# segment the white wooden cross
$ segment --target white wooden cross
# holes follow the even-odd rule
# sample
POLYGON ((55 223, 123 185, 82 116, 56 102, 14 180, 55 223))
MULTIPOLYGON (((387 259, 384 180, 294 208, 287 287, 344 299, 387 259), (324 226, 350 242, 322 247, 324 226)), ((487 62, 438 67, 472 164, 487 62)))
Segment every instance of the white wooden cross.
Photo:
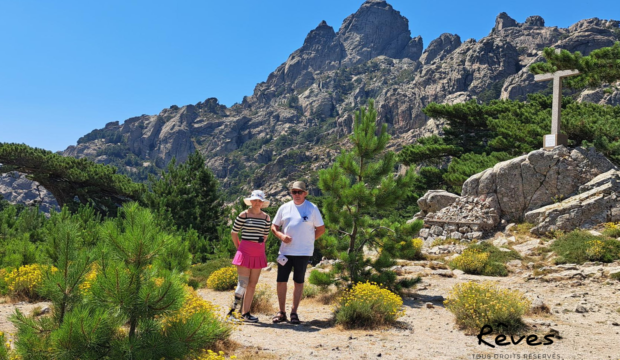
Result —
MULTIPOLYGON (((541 74, 535 75, 535 82, 553 80, 553 91, 552 114, 552 129, 550 135, 545 135, 543 139, 543 148, 547 149, 551 149, 557 146, 562 145, 566 146, 568 143, 568 137, 560 132, 560 121, 562 85, 562 78, 580 74, 578 70, 563 70, 552 73, 541 74)), ((560 53, 560 49, 556 49, 556 53, 560 53)))

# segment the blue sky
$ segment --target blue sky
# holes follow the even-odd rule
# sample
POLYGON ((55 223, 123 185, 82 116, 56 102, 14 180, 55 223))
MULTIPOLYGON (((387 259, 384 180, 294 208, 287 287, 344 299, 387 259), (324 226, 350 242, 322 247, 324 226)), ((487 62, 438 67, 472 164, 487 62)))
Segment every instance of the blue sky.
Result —
MULTIPOLYGON (((206 1, 58 1, 0 0, 0 142, 17 142, 56 151, 76 143, 79 137, 112 121, 120 121, 143 114, 156 114, 170 105, 188 105, 216 96, 227 107, 252 94, 255 84, 265 80, 269 73, 286 60, 289 54, 301 46, 306 35, 324 19, 337 31, 345 17, 358 10, 363 0, 252 1, 248 0, 206 1)), ((584 18, 620 19, 620 0, 578 1, 433 1, 387 0, 391 5, 408 19, 412 36, 422 35, 425 47, 443 32, 456 33, 464 40, 471 38, 480 39, 490 32, 497 14, 503 11, 521 23, 530 15, 541 15, 549 26, 567 27, 584 18)))

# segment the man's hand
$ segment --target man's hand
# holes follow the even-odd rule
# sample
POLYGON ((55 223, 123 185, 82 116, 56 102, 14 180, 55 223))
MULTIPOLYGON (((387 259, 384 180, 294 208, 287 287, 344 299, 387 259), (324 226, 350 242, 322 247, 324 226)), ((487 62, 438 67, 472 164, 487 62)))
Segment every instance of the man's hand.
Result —
POLYGON ((282 242, 283 242, 287 244, 292 242, 292 237, 288 235, 285 235, 281 238, 282 242))

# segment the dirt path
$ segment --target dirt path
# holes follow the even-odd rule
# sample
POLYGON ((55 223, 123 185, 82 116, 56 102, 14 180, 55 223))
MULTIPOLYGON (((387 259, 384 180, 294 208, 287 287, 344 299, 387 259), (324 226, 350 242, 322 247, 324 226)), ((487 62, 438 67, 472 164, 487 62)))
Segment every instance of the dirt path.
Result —
MULTIPOLYGON (((580 281, 582 285, 573 287, 571 282, 546 283, 535 281, 524 282, 520 275, 501 279, 467 275, 461 275, 454 278, 427 276, 412 297, 404 299, 405 313, 396 328, 378 331, 342 330, 332 325, 331 318, 332 306, 322 304, 314 299, 302 301, 299 311, 303 323, 299 325, 283 324, 273 325, 270 320, 272 314, 259 314, 260 323, 243 325, 233 333, 232 339, 242 345, 234 351, 253 355, 257 358, 297 359, 372 359, 376 358, 401 359, 608 359, 617 360, 620 355, 620 326, 612 325, 620 323, 620 282, 597 282, 590 280, 580 281), (465 335, 463 331, 456 328, 453 315, 443 307, 442 302, 433 299, 439 296, 446 297, 454 284, 465 281, 480 281, 488 280, 499 281, 501 286, 516 289, 542 297, 552 310, 552 314, 542 317, 527 317, 526 322, 533 325, 532 330, 539 334, 545 334, 552 328, 558 331, 562 338, 550 345, 528 346, 523 340, 522 344, 491 348, 485 345, 478 345, 477 337, 465 335), (583 314, 573 312, 581 304, 592 310, 583 314), (433 309, 424 305, 431 300, 433 309)), ((225 308, 229 305, 233 291, 225 293, 204 289, 198 292, 205 298, 225 308)), ((267 284, 275 290, 275 271, 265 272, 261 276, 260 283, 267 284)), ((493 344, 494 337, 483 338, 493 344)), ((276 301, 274 290, 274 306, 276 301)))
MULTIPOLYGON (((580 359, 618 360, 620 354, 620 282, 603 279, 595 280, 546 282, 522 280, 526 272, 506 278, 489 278, 467 275, 459 275, 454 278, 427 275, 412 296, 404 299, 405 313, 395 328, 377 331, 343 330, 333 326, 331 319, 332 306, 313 299, 303 300, 299 310, 302 325, 281 324, 273 325, 270 320, 273 314, 257 314, 260 320, 259 324, 243 324, 232 333, 232 340, 239 345, 232 352, 246 359, 460 359, 580 359), (562 338, 547 346, 527 346, 523 340, 522 344, 491 348, 485 345, 479 345, 476 336, 470 336, 456 328, 453 315, 443 307, 439 296, 446 297, 454 284, 466 281, 480 281, 485 280, 498 281, 501 286, 520 290, 528 294, 541 296, 552 311, 551 315, 540 317, 527 317, 526 322, 533 325, 532 331, 539 334, 545 334, 552 328, 558 331, 562 338), (578 313, 574 311, 580 305, 588 309, 588 313, 578 313), (426 306, 427 301, 433 303, 432 309, 426 306)), ((49 303, 30 304, 26 303, 8 304, 0 304, 0 331, 11 333, 16 330, 7 318, 17 308, 26 313, 30 313, 36 305, 44 309, 49 303)), ((218 292, 202 288, 199 293, 206 299, 222 307, 222 313, 228 307, 233 292, 218 292)), ((275 287, 275 271, 264 271, 259 282, 274 289, 272 301, 276 306, 275 287)), ((484 338, 493 344, 494 336, 484 338)))

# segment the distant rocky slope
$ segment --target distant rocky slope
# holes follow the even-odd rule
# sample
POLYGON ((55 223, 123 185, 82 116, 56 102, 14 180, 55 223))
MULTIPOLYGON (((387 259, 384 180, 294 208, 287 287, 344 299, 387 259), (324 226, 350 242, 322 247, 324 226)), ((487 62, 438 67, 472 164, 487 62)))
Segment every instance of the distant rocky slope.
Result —
MULTIPOLYGON (((332 162, 352 129, 352 112, 370 98, 376 99, 380 122, 387 123, 393 138, 392 147, 397 149, 421 136, 440 132, 440 123, 425 116, 421 110, 431 102, 454 103, 476 98, 482 101, 499 98, 510 99, 524 98, 526 94, 547 89, 547 83, 536 83, 527 70, 528 65, 542 60, 542 48, 551 46, 585 54, 618 41, 620 32, 618 20, 584 19, 568 28, 548 27, 540 16, 532 16, 520 24, 505 13, 499 14, 489 35, 479 40, 470 39, 463 41, 457 34, 444 34, 432 41, 424 51, 421 37, 412 37, 407 19, 383 0, 368 0, 353 14, 346 18, 337 32, 324 21, 308 34, 302 46, 255 88, 254 93, 228 109, 213 97, 194 105, 172 106, 155 115, 145 115, 111 123, 82 137, 77 145, 66 148, 63 155, 90 158, 99 163, 110 163, 137 179, 145 178, 147 173, 166 166, 173 157, 183 162, 196 148, 204 154, 209 165, 230 195, 252 188, 262 188, 269 196, 282 197, 285 193, 285 184, 292 179, 303 178, 316 185, 316 171, 332 162)), ((583 93, 582 100, 608 104, 620 104, 620 92, 609 93, 596 90, 583 93)))

